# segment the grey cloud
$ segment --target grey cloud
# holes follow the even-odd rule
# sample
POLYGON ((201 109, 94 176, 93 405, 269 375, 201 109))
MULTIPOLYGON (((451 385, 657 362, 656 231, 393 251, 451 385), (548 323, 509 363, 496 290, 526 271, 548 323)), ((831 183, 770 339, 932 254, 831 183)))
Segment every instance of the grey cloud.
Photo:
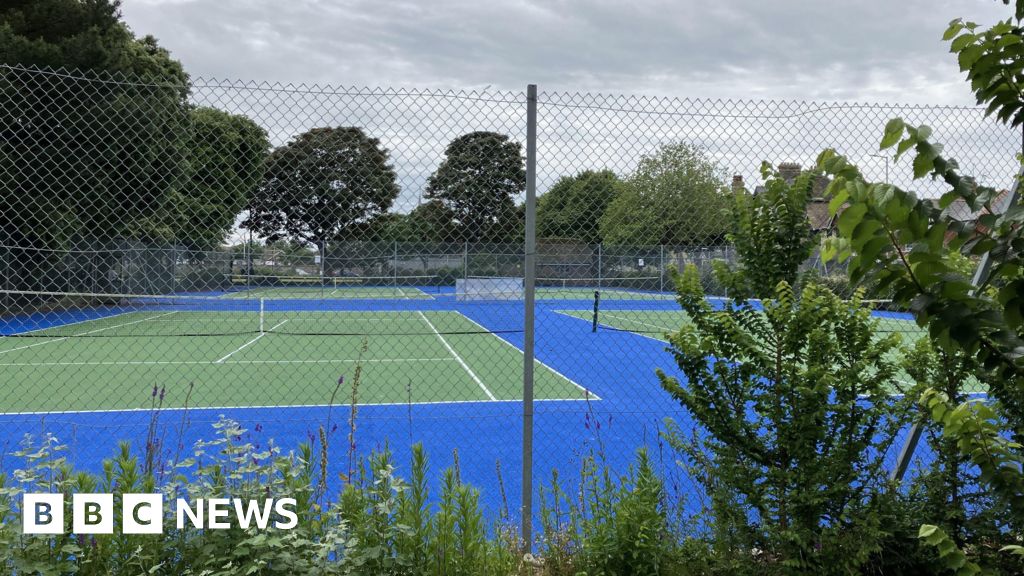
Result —
POLYGON ((959 16, 990 22, 1008 13, 998 2, 958 0, 868 0, 856 3, 800 0, 709 2, 701 0, 616 2, 605 0, 493 0, 485 1, 439 0, 423 2, 280 0, 127 0, 124 15, 137 33, 154 33, 195 75, 351 85, 520 88, 530 81, 549 89, 639 93, 683 96, 925 101, 966 104, 971 98, 939 37, 949 19, 959 16))

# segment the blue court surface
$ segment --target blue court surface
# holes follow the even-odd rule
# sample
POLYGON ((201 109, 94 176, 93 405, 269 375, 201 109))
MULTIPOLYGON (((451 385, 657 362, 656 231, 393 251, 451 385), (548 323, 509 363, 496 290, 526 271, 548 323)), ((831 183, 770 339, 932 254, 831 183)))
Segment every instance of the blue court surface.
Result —
MULTIPOLYGON (((481 488, 484 506, 493 519, 501 503, 497 473, 498 462, 514 516, 521 488, 523 301, 462 301, 456 298, 451 287, 403 287, 401 294, 362 289, 359 296, 347 297, 345 291, 313 295, 275 291, 258 293, 207 293, 202 303, 153 300, 100 309, 44 314, 4 322, 6 334, 36 338, 0 338, 0 367, 15 383, 5 391, 7 409, 0 417, 4 472, 9 472, 20 464, 12 454, 23 435, 50 432, 68 447, 67 458, 77 468, 99 473, 104 458, 114 456, 118 442, 127 439, 140 454, 154 420, 163 461, 189 454, 196 440, 213 438, 213 423, 226 416, 248 429, 245 440, 264 447, 272 440, 286 452, 315 439, 320 425, 328 429, 331 471, 337 489, 347 466, 351 390, 344 385, 335 390, 338 377, 352 378, 357 363, 365 368, 357 402, 355 442, 359 456, 390 446, 401 474, 408 473, 409 445, 420 441, 427 450, 435 483, 457 455, 462 480, 481 488), (151 387, 164 387, 166 396, 162 409, 152 409, 151 387), (359 353, 363 334, 370 334, 368 350, 359 353)), ((655 368, 679 376, 662 335, 685 320, 670 293, 602 290, 598 331, 593 332, 593 289, 539 291, 536 308, 534 455, 534 486, 548 483, 554 468, 569 485, 577 478, 582 455, 600 449, 613 469, 624 473, 639 447, 647 447, 664 474, 671 497, 682 499, 688 511, 697 512, 703 502, 699 487, 678 467, 677 458, 659 438, 665 418, 674 418, 685 432, 694 428, 689 416, 659 386, 655 368)), ((906 314, 877 313, 892 330, 912 332, 917 329, 906 314)), ((917 458, 931 458, 923 445, 917 458)))

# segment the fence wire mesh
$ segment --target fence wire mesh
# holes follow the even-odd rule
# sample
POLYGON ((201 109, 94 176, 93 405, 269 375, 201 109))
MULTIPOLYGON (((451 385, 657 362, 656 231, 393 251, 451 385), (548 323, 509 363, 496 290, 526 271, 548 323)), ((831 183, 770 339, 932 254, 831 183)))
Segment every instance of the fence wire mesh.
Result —
MULTIPOLYGON (((95 470, 120 438, 145 443, 168 463, 222 415, 239 420, 255 437, 287 446, 310 439, 325 425, 335 455, 422 441, 438 467, 458 462, 463 481, 497 487, 499 463, 502 489, 485 489, 484 500, 491 512, 518 505, 522 451, 525 309, 526 92, 369 89, 192 80, 188 86, 158 84, 118 75, 2 66, 0 78, 0 342, 0 434, 10 446, 24 433, 50 430, 69 441, 75 462, 95 470)), ((621 470, 639 445, 656 449, 674 497, 700 504, 699 488, 659 446, 663 418, 689 419, 659 386, 653 369, 672 369, 665 336, 686 321, 674 299, 669 270, 696 264, 709 299, 729 296, 712 272, 711 262, 736 260, 724 211, 734 190, 756 191, 762 161, 794 177, 829 146, 852 158, 868 176, 937 196, 939 183, 911 180, 911 166, 875 155, 882 125, 893 116, 929 126, 966 171, 1002 188, 1013 180, 1021 138, 974 108, 777 101, 711 100, 542 92, 537 97, 534 419, 533 479, 540 484, 554 468, 571 478, 586 450, 597 449, 621 470)), ((841 293, 848 293, 845 272, 814 258, 805 264, 841 293)), ((825 234, 833 224, 820 194, 807 209, 812 227, 825 234)), ((921 334, 908 315, 888 309, 882 330, 921 334)), ((338 457, 331 476, 350 474, 351 458, 338 457)))

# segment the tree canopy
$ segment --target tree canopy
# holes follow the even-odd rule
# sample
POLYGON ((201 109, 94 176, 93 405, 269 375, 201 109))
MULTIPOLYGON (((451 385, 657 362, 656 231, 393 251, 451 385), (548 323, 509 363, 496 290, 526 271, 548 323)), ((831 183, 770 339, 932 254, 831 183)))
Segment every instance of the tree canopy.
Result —
POLYGON ((367 136, 361 128, 351 127, 313 128, 273 151, 268 159, 265 177, 250 199, 248 216, 242 225, 270 241, 287 238, 314 245, 322 249, 326 242, 346 238, 353 228, 371 221, 387 212, 399 193, 395 171, 389 163, 389 153, 377 139, 367 136))
POLYGON ((438 201, 452 213, 455 236, 451 240, 468 241, 504 241, 509 239, 509 230, 515 229, 518 220, 514 197, 525 189, 525 171, 520 144, 510 140, 508 136, 491 132, 473 132, 455 138, 446 148, 444 160, 428 181, 425 198, 438 201))
MULTIPOLYGON (((110 239, 122 236, 145 240, 168 231, 166 227, 154 227, 171 194, 184 181, 188 119, 188 79, 182 67, 151 37, 137 39, 120 20, 119 2, 108 0, 30 0, 6 2, 0 10, 0 62, 18 67, 2 70, 0 121, 0 166, 17 166, 17 170, 4 170, 0 182, 0 232, 4 244, 30 249, 63 250, 73 238, 89 239, 85 246, 105 247, 110 239), (75 68, 75 77, 40 73, 24 67, 75 68)), ((18 250, 12 259, 10 276, 24 289, 42 286, 50 271, 44 258, 27 250, 18 250)))
POLYGON ((716 271, 720 281, 727 286, 731 294, 767 299, 772 298, 780 281, 793 286, 797 284, 800 266, 812 255, 815 237, 806 212, 819 172, 806 170, 790 182, 765 162, 760 169, 765 180, 763 191, 755 195, 740 190, 734 193, 730 210, 732 229, 727 236, 735 248, 739 261, 733 270, 724 262, 716 262, 716 271))
POLYGON ((250 197, 262 179, 265 161, 269 147, 266 132, 249 118, 206 107, 190 110, 191 128, 189 144, 189 167, 186 185, 173 192, 169 204, 170 232, 178 243, 195 250, 214 250, 231 231, 237 217, 244 209, 250 197))
POLYGON ((609 204, 600 221, 599 231, 604 241, 610 244, 653 245, 710 245, 722 242, 728 226, 725 214, 729 205, 729 193, 724 184, 720 169, 701 148, 685 143, 662 146, 656 153, 642 158, 635 172, 625 180, 621 190, 609 204))
POLYGON ((600 232, 600 220, 607 207, 619 191, 621 183, 617 176, 609 170, 595 171, 586 170, 576 175, 563 177, 546 193, 539 198, 537 208, 537 237, 542 238, 574 239, 587 244, 598 244, 602 242, 602 236, 600 232))

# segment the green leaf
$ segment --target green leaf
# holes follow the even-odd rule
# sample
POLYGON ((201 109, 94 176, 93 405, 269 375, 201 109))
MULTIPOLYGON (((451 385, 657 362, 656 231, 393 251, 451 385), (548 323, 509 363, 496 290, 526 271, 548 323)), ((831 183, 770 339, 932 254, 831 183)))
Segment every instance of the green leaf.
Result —
POLYGON ((849 197, 849 193, 844 189, 838 192, 830 201, 828 205, 829 213, 831 216, 835 216, 849 197))
POLYGON ((904 133, 905 123, 901 118, 893 118, 886 124, 883 138, 880 145, 880 150, 884 150, 897 144, 904 133))
POLYGON ((959 52, 966 47, 977 40, 977 36, 970 33, 964 33, 951 42, 950 48, 950 52, 959 52))
POLYGON ((867 206, 863 204, 854 204, 849 207, 840 215, 837 223, 839 231, 843 236, 850 237, 853 230, 861 221, 867 211, 867 206))
POLYGON ((918 179, 922 178, 931 172, 934 167, 934 156, 927 154, 919 154, 914 158, 913 165, 913 170, 914 178, 918 179))
POLYGON ((961 19, 956 19, 951 21, 948 27, 944 33, 942 39, 944 41, 949 41, 955 37, 962 31, 964 27, 961 19))

